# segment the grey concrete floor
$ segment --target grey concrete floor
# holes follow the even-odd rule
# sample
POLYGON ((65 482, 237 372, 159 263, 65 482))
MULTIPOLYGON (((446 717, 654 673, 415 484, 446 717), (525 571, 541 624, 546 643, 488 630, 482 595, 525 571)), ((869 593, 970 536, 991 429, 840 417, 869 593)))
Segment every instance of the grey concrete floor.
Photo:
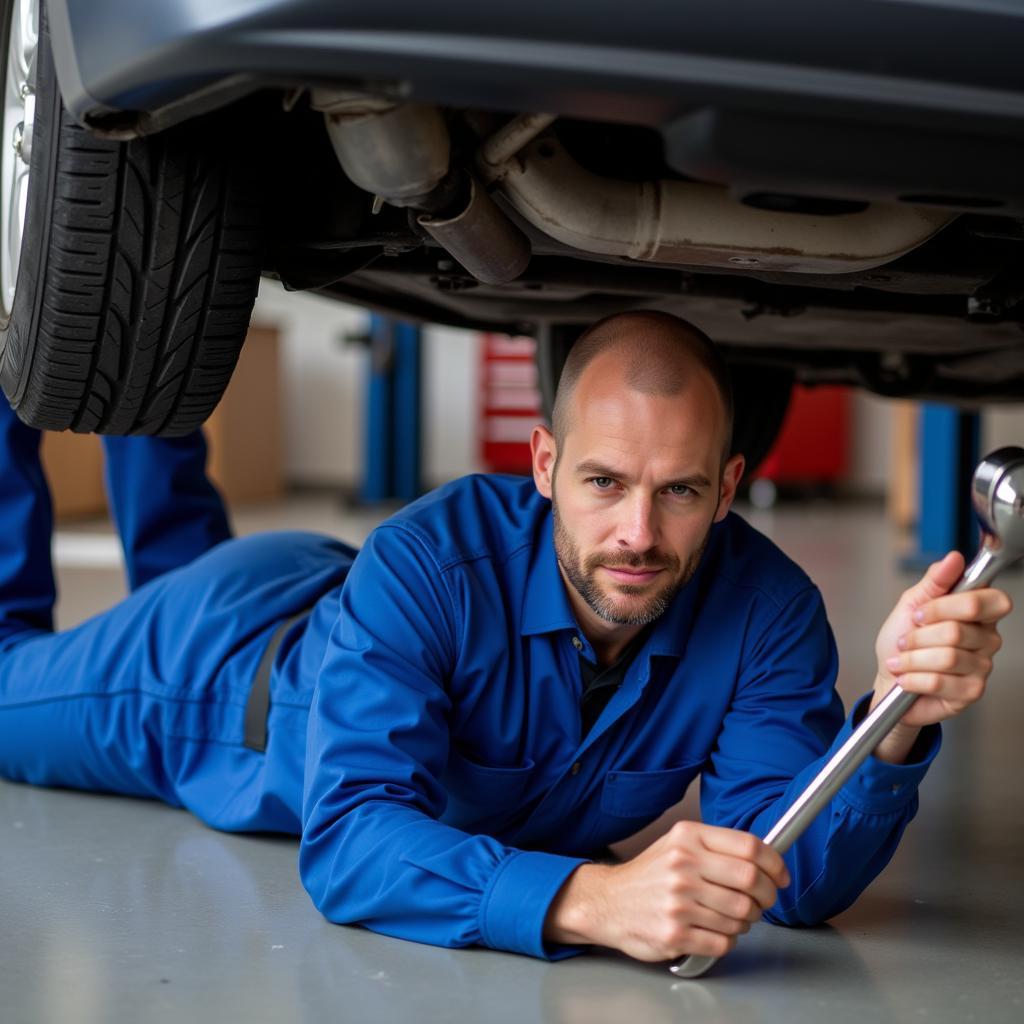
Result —
MULTIPOLYGON (((855 907, 818 930, 791 930, 760 924, 713 973, 698 981, 677 981, 661 967, 596 953, 553 965, 484 950, 447 951, 329 925, 313 909, 297 880, 295 841, 215 834, 182 812, 142 801, 0 784, 0 1017, 5 1024, 188 1020, 204 1021, 557 1022, 561 1024, 653 1024, 681 1020, 735 1022, 1024 1021, 1024 799, 1017 771, 1024 717, 1024 577, 1012 574, 1004 583, 1020 609, 1003 630, 1006 640, 986 697, 968 716, 946 727, 943 753, 922 786, 920 812, 891 864, 855 907)), ((896 568, 904 541, 889 528, 879 507, 818 504, 747 515, 806 568, 824 591, 842 656, 840 689, 848 703, 870 684, 874 633, 898 593, 911 579, 896 568)), ((63 538, 59 619, 66 626, 115 600, 124 587, 115 568, 81 567, 74 536, 63 538)), ((372 525, 374 515, 342 516, 329 500, 303 499, 235 516, 239 532, 279 526, 325 529, 358 544, 372 525)), ((75 530, 76 535, 102 535, 98 525, 75 530)))

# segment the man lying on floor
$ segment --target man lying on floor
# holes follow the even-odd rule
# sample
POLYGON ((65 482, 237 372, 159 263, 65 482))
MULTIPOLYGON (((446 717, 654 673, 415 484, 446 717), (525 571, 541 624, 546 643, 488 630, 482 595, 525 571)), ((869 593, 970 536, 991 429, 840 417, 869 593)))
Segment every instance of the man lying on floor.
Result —
POLYGON ((216 829, 302 832, 299 872, 315 904, 331 920, 447 947, 477 944, 555 959, 596 943, 644 960, 724 954, 761 914, 778 923, 814 924, 846 908, 888 861, 917 806, 917 787, 939 747, 939 723, 981 697, 1011 601, 997 588, 948 595, 964 564, 950 553, 900 598, 877 638, 878 676, 847 718, 834 688, 837 655, 818 590, 795 564, 730 510, 745 460, 730 450, 732 403, 727 374, 714 348, 691 325, 662 313, 627 313, 601 321, 574 347, 560 382, 552 428, 533 431, 533 480, 475 475, 441 487, 380 525, 360 553, 327 536, 282 532, 229 541, 226 519, 204 474, 202 440, 114 439, 107 442, 108 478, 134 590, 123 602, 71 630, 52 633, 49 498, 38 462, 38 437, 4 408, 0 416, 0 774, 9 779, 154 797, 188 809, 216 829), (758 840, 895 679, 922 697, 783 859, 758 840), (624 864, 592 859, 673 805, 700 772, 702 824, 681 823, 624 864))

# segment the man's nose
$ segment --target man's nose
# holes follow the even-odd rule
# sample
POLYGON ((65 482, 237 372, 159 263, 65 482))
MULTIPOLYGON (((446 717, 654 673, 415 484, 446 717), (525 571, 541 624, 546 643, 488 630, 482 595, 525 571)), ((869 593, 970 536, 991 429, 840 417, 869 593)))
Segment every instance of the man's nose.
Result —
POLYGON ((618 542, 620 547, 629 548, 637 552, 643 552, 657 546, 657 528, 653 503, 647 496, 633 498, 624 510, 623 518, 619 521, 618 542))

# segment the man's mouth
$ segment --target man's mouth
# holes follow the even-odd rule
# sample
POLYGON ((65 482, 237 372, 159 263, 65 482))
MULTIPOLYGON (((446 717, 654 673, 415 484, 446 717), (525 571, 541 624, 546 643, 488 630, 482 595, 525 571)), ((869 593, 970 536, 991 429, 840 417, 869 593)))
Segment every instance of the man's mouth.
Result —
POLYGON ((641 585, 651 581, 662 571, 661 567, 642 568, 626 567, 614 567, 602 565, 602 569, 618 582, 633 585, 641 585))

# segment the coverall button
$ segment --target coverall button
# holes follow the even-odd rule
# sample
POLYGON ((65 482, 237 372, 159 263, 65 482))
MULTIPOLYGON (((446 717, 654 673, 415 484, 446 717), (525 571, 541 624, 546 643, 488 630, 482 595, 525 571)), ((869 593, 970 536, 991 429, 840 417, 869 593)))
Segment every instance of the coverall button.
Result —
POLYGON ((577 761, 572 766, 570 770, 571 775, 575 776, 578 775, 581 769, 581 762, 577 761))
POLYGON ((583 646, 582 640, 577 636, 573 636, 571 641, 573 646, 575 647, 577 651, 582 650, 583 646))

